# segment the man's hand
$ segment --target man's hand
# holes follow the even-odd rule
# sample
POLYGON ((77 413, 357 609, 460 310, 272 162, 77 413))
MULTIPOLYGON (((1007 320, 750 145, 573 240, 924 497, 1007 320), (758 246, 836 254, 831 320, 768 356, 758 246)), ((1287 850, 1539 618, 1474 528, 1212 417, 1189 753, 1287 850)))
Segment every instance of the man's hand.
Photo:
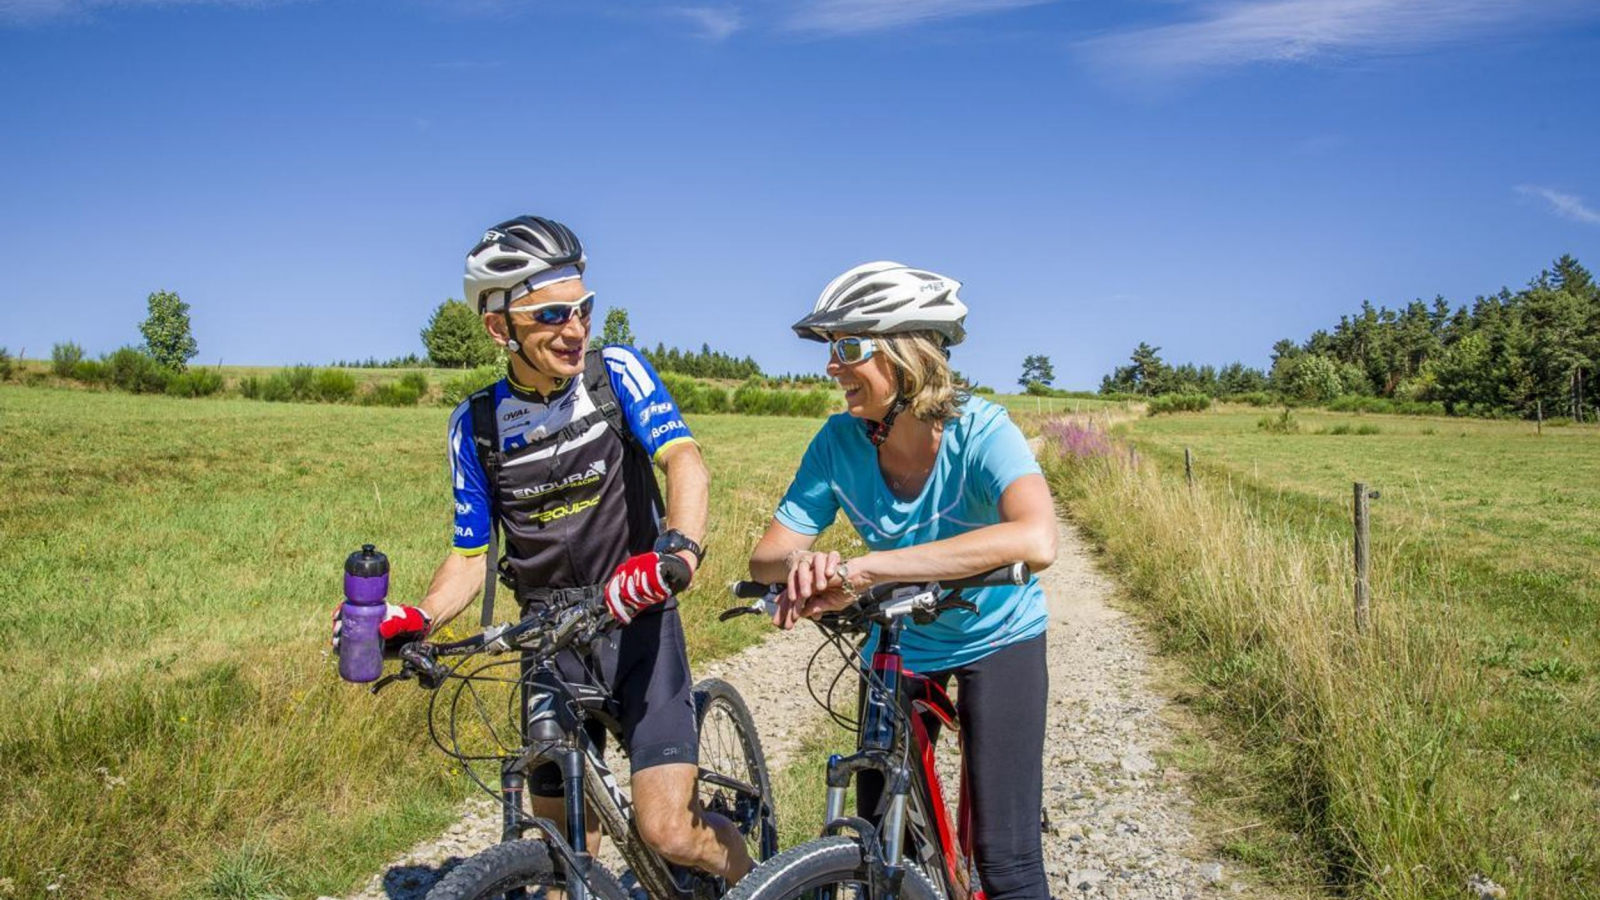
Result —
MULTIPOLYGON (((395 650, 404 644, 426 637, 431 628, 432 620, 422 609, 410 606, 386 604, 385 616, 379 626, 379 635, 385 640, 385 650, 395 650)), ((342 603, 333 616, 332 644, 335 654, 339 649, 342 626, 342 603)))
MULTIPOLYGON (((637 611, 663 602, 672 596, 675 590, 669 586, 665 568, 670 565, 686 572, 688 565, 679 559, 666 557, 653 551, 635 555, 619 565, 605 586, 604 599, 609 612, 619 623, 627 625, 637 611)), ((678 585, 678 591, 687 587, 687 579, 680 576, 684 584, 678 585)))

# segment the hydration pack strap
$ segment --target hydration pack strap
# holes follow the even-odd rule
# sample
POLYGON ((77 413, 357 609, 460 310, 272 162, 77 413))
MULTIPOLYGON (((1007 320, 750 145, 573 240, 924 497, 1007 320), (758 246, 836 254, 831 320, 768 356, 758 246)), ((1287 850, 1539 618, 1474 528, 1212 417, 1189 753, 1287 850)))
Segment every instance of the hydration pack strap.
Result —
POLYGON ((494 388, 491 386, 472 395, 469 401, 473 427, 473 439, 479 463, 485 474, 489 507, 489 544, 485 554, 486 566, 481 622, 484 629, 492 627, 495 594, 498 583, 499 534, 498 481, 501 457, 494 399, 494 388))
POLYGON ((653 464, 639 439, 624 420, 621 407, 611 383, 608 369, 600 349, 591 349, 586 353, 583 381, 586 392, 596 407, 596 415, 602 416, 622 442, 627 453, 643 464, 639 467, 645 480, 658 517, 664 517, 666 513, 665 502, 655 477, 653 464))

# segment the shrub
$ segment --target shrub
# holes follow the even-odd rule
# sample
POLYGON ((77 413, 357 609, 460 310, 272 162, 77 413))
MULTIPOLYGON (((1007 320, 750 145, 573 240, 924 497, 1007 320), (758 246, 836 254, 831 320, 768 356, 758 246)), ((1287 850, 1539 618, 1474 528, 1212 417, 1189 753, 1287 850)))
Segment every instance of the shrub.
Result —
POLYGON ((1300 423, 1294 416, 1290 408, 1286 406, 1278 416, 1265 416, 1258 420, 1257 425, 1258 429, 1269 434, 1283 435, 1298 434, 1301 429, 1300 423))
POLYGON ((413 385, 398 381, 376 384, 372 390, 361 397, 361 402, 365 405, 375 405, 396 407, 415 406, 420 398, 420 394, 413 385))
POLYGON ((442 402, 452 407, 462 402, 471 394, 498 381, 505 373, 504 364, 492 363, 475 368, 445 379, 441 386, 442 402))
POLYGON ((1166 394, 1153 398, 1147 406, 1149 416, 1182 412, 1199 412, 1208 409, 1211 404, 1210 398, 1203 394, 1166 394))
POLYGON ((74 370, 79 363, 84 360, 84 351, 82 347, 70 341, 63 343, 58 343, 53 346, 51 354, 51 370, 57 377, 68 378, 74 377, 74 370))
POLYGON ((426 374, 414 371, 403 374, 399 380, 401 384, 414 389, 419 396, 424 396, 429 392, 430 384, 426 374))
POLYGON ((979 386, 972 389, 972 393, 982 395, 994 395, 996 392, 994 388, 989 386, 979 386))
POLYGON ((322 402, 347 402, 356 395, 357 383, 355 377, 349 373, 338 369, 325 368, 316 370, 310 381, 307 399, 313 399, 322 402))
POLYGON ((294 389, 294 385, 288 370, 279 370, 264 379, 260 386, 259 399, 270 402, 292 402, 297 399, 294 389))
POLYGON ((0 380, 9 380, 13 373, 14 368, 13 359, 8 349, 4 347, 0 347, 0 380))
POLYGON ((70 373, 70 377, 76 380, 91 384, 98 384, 107 381, 107 368, 103 361, 84 359, 74 365, 70 373))
POLYGON ((216 369, 194 369, 175 374, 167 383, 166 391, 169 395, 192 398, 210 396, 222 390, 224 379, 216 369))
POLYGON ((262 399, 264 380, 252 375, 241 379, 238 384, 238 392, 247 399, 262 399))
POLYGON ((111 354, 103 360, 106 372, 106 380, 117 388, 136 393, 159 393, 165 390, 174 373, 147 354, 133 347, 123 347, 111 354))

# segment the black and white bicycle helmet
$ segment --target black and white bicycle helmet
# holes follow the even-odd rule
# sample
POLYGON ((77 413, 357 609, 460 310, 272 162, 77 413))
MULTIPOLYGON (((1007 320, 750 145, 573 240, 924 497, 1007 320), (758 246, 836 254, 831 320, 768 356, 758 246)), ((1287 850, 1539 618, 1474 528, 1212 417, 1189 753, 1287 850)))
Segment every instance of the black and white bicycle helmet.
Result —
POLYGON ((583 271, 586 259, 581 242, 571 230, 558 222, 535 216, 521 216, 497 225, 485 232, 482 239, 467 255, 464 276, 464 300, 481 314, 505 309, 508 304, 535 287, 530 281, 543 273, 568 266, 575 267, 579 274, 583 271))
POLYGON ((791 326, 802 338, 826 342, 830 333, 887 334, 914 331, 933 331, 941 336, 947 348, 964 340, 964 321, 968 310, 957 294, 961 285, 958 281, 929 271, 908 267, 893 261, 877 261, 856 266, 831 281, 820 295, 812 313, 791 326))

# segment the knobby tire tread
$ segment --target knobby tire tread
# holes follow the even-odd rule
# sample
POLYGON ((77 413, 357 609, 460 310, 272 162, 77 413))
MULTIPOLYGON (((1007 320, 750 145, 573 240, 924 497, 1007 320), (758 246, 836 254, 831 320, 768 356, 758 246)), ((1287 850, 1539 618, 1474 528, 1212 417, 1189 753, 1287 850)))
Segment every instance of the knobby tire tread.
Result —
MULTIPOLYGON (((867 876, 861 846, 856 838, 840 835, 811 841, 786 850, 759 866, 729 892, 722 900, 790 900, 824 885, 851 882, 865 883, 867 876)), ((899 894, 901 900, 945 900, 941 891, 917 868, 907 865, 899 894)))
MULTIPOLYGON (((427 893, 427 900, 481 900, 502 895, 505 891, 522 886, 555 884, 557 879, 549 848, 544 842, 536 840, 518 840, 495 845, 461 863, 427 893)), ((629 896, 614 876, 597 861, 591 861, 588 882, 591 896, 598 900, 629 900, 629 896)), ((565 883, 564 872, 560 880, 565 883)))

